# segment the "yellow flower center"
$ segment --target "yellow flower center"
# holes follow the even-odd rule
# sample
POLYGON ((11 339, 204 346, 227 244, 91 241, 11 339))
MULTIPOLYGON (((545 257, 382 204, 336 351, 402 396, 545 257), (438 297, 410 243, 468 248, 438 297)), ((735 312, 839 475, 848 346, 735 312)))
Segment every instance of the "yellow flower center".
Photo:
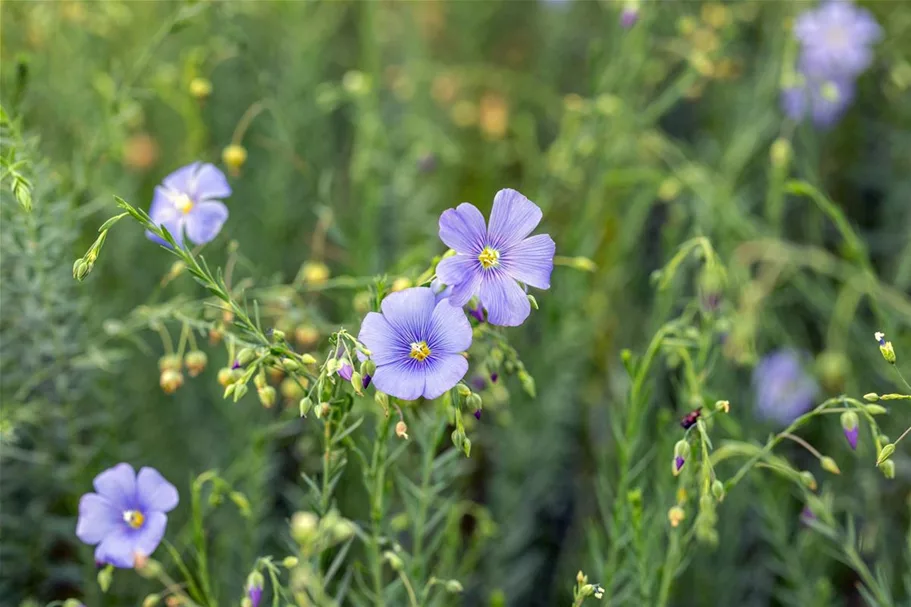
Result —
POLYGON ((839 90, 837 86, 832 82, 824 82, 820 89, 820 93, 823 99, 833 103, 837 102, 840 98, 839 90))
POLYGON ((184 194, 179 194, 175 201, 175 205, 183 214, 187 214, 193 209, 194 203, 188 195, 184 194))
POLYGON ((123 513, 123 518, 125 522, 133 528, 136 529, 140 528, 144 523, 144 515, 140 511, 136 510, 128 510, 123 513))
POLYGON ((431 355, 431 351, 424 340, 420 342, 415 342, 411 344, 411 348, 410 357, 420 362, 423 361, 431 355))
POLYGON ((499 265, 499 259, 500 255, 497 250, 488 246, 483 249, 478 258, 483 268, 486 269, 499 265))

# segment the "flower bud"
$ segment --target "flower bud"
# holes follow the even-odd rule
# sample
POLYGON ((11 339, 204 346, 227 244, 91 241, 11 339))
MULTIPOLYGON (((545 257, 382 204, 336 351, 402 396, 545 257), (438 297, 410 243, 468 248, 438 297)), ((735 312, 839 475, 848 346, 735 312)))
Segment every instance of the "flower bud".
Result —
POLYGON ((456 387, 457 392, 460 396, 464 398, 468 397, 472 393, 469 387, 463 383, 460 382, 456 387))
POLYGON ((579 590, 579 595, 582 597, 586 597, 590 596, 594 594, 595 587, 591 584, 584 584, 579 590))
POLYGON ((587 582, 587 576, 585 576, 583 572, 580 570, 577 574, 576 578, 577 584, 582 585, 586 584, 587 582))
POLYGON ((290 569, 296 567, 299 563, 299 559, 294 556, 287 556, 282 560, 282 564, 285 568, 290 569))
POLYGON ((571 266, 575 269, 582 271, 591 272, 595 272, 597 269, 597 265, 590 259, 586 257, 581 256, 577 256, 570 260, 571 266))
POLYGON ((315 536, 318 530, 319 520, 315 514, 307 511, 299 511, 294 514, 291 519, 291 534, 294 540, 302 545, 308 544, 315 536))
POLYGON ((389 551, 385 551, 383 554, 384 561, 388 562, 391 568, 395 571, 401 571, 404 565, 401 558, 393 552, 389 551))
POLYGON ((728 400, 720 400, 715 402, 715 410, 720 412, 729 413, 730 411, 730 404, 728 400))
POLYGON ((248 391, 247 385, 239 381, 231 385, 235 386, 233 390, 234 402, 238 402, 248 391))
POLYGON ((686 517, 685 511, 679 506, 675 505, 669 509, 668 514, 668 519, 672 527, 678 527, 679 525, 686 517))
POLYGON ((881 449, 877 459, 877 465, 881 465, 885 461, 889 460, 894 453, 896 448, 894 443, 887 444, 881 449))
POLYGON ((234 373, 232 369, 228 367, 224 367, 218 371, 217 378, 220 385, 226 387, 234 381, 235 381, 234 373))
POLYGON ((792 155, 792 147, 789 140, 783 138, 779 138, 775 140, 770 148, 770 159, 773 166, 777 168, 782 168, 787 167, 790 162, 792 155))
POLYGON ((342 519, 336 522, 332 525, 331 530, 332 535, 335 540, 340 542, 346 540, 354 535, 356 530, 354 525, 350 520, 342 519))
POLYGON ((190 352, 186 355, 185 362, 188 372, 191 377, 197 377, 205 369, 207 362, 207 356, 204 351, 195 350, 190 352))
POLYGON ((258 389, 257 392, 261 404, 266 408, 271 408, 274 404, 276 397, 276 390, 271 386, 265 386, 258 389))
POLYGON ((281 365, 283 369, 287 372, 292 373, 299 370, 301 368, 301 364, 297 361, 293 359, 288 357, 281 358, 281 365))
POLYGON ((93 268, 93 264, 87 262, 82 258, 75 260, 73 267, 73 277, 78 281, 83 281, 93 268))
POLYGON ((252 361, 255 356, 255 351, 251 348, 242 348, 238 353, 236 357, 236 361, 237 365, 241 367, 245 366, 252 361))
POLYGON ((247 160, 247 152, 245 148, 238 144, 230 144, 223 149, 222 154, 222 159, 224 163, 228 168, 230 173, 237 175, 247 160))
POLYGON ((466 401, 466 405, 471 409, 477 410, 482 408, 483 401, 481 397, 477 393, 472 393, 467 397, 466 401))
POLYGON ((454 594, 458 594, 463 592, 463 587, 458 580, 448 580, 445 584, 445 589, 450 593, 454 594))
POLYGON ((881 353, 886 362, 894 365, 896 362, 896 356, 891 342, 885 340, 885 335, 881 332, 876 332, 874 336, 879 345, 881 353))
MULTIPOLYGON (((157 594, 148 594, 141 603, 142 607, 156 607, 159 603, 161 599, 161 596, 157 594)), ((64 607, 68 607, 68 605, 64 602, 64 607)))
POLYGON ((189 92, 196 100, 205 100, 211 95, 213 86, 210 81, 204 78, 197 77, 192 79, 189 85, 189 92))
POLYGON ((878 401, 880 397, 877 393, 871 393, 864 394, 863 398, 869 402, 874 403, 878 401))
POLYGON ((395 433, 399 438, 403 438, 407 440, 409 438, 407 432, 408 429, 406 423, 403 421, 399 421, 395 427, 395 433))
POLYGON ((798 474, 803 485, 812 491, 815 491, 817 488, 817 484, 816 480, 814 476, 811 472, 807 471, 803 471, 798 474))
POLYGON ((356 371, 352 373, 350 382, 356 394, 360 396, 363 395, 364 379, 361 373, 356 371))
POLYGON ((330 271, 327 265, 321 262, 315 261, 310 261, 303 264, 299 274, 303 281, 312 284, 323 284, 330 278, 330 271))
POLYGON ((317 418, 321 419, 330 415, 331 411, 331 405, 327 402, 321 402, 317 408, 317 418))
POLYGON ((840 474, 840 470, 836 464, 835 460, 827 456, 823 456, 820 460, 821 465, 823 469, 831 473, 836 474, 840 474))
POLYGON ((886 479, 895 479, 895 466, 894 461, 890 459, 883 462, 879 466, 886 479))
POLYGON ((264 579, 261 573, 254 571, 248 576, 246 586, 247 597, 250 601, 251 607, 258 607, 262 598, 264 583, 264 579))
POLYGON ((859 423, 857 415, 852 411, 845 411, 840 418, 841 424, 846 438, 852 450, 856 450, 859 431, 859 423))
POLYGON ((713 495, 719 502, 723 501, 725 495, 725 491, 724 486, 722 482, 716 479, 712 484, 711 489, 713 495))
POLYGON ((387 410, 389 405, 388 396, 384 392, 377 391, 374 398, 375 402, 379 405, 385 410, 387 410))
POLYGON ((305 417, 309 413, 312 408, 313 404, 311 397, 303 397, 299 402, 299 411, 301 417, 305 417))
POLYGON ((871 415, 875 416, 876 415, 881 415, 887 413, 887 409, 882 406, 873 404, 865 405, 865 411, 871 415))
POLYGON ((169 369, 162 372, 160 378, 160 388, 167 394, 172 394, 183 385, 183 375, 178 371, 169 369))

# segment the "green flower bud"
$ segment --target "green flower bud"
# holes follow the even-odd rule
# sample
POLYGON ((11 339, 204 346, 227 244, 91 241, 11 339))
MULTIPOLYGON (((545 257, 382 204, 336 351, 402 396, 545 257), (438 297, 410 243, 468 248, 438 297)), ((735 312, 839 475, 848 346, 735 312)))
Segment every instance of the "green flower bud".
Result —
POLYGON ((821 465, 823 469, 831 473, 836 474, 840 474, 840 470, 835 460, 827 456, 823 456, 820 460, 821 465))
POLYGON ((352 522, 344 519, 341 519, 334 523, 331 529, 332 536, 335 540, 340 542, 348 539, 354 535, 356 530, 352 522))
POLYGON ((372 360, 368 359, 363 361, 360 367, 361 375, 368 375, 372 376, 376 370, 376 364, 372 360))
POLYGON ((458 594, 463 592, 463 587, 458 580, 448 580, 445 584, 445 589, 449 592, 453 594, 458 594))
POLYGON ((690 446, 687 440, 680 440, 675 444, 674 451, 674 457, 680 457, 685 459, 689 456, 690 452, 690 446))
POLYGON ((468 396, 466 400, 466 404, 470 409, 474 410, 481 409, 482 405, 482 399, 477 393, 473 393, 468 396))
POLYGON ((389 551, 385 551, 383 554, 384 561, 389 563, 390 567, 395 571, 401 571, 404 565, 401 558, 393 552, 389 551))
POLYGON ((272 336, 275 341, 281 342, 286 340, 286 333, 279 329, 272 329, 272 336))
POLYGON ((237 363, 241 366, 245 366, 252 361, 255 356, 255 351, 251 348, 243 348, 238 352, 236 357, 237 363))
POLYGON ((471 395, 471 391, 469 387, 463 383, 459 383, 456 387, 457 392, 461 397, 466 398, 471 395))
POLYGON ((301 362, 306 365, 314 364, 318 362, 316 358, 309 353, 301 354, 301 362))
POLYGON ((257 390, 258 396, 261 403, 265 408, 270 408, 274 405, 276 398, 276 390, 271 386, 265 386, 257 390))
POLYGON ((817 484, 816 480, 814 476, 811 472, 807 471, 803 471, 798 474, 803 485, 812 491, 815 491, 817 488, 817 484))
POLYGON ((360 372, 354 371, 352 375, 350 382, 356 394, 363 395, 363 377, 360 372))
POLYGON ((282 560, 282 564, 285 568, 290 569, 296 567, 299 563, 299 559, 294 556, 287 556, 282 560))
POLYGON ((75 260, 73 267, 73 277, 78 281, 83 281, 93 268, 93 264, 88 263, 82 258, 75 260))
POLYGON ((291 534, 294 540, 302 545, 308 544, 316 535, 318 530, 319 520, 315 514, 307 511, 299 511, 294 514, 291 519, 291 534))
POLYGON ((246 384, 241 382, 237 382, 233 384, 235 387, 233 393, 234 398, 234 402, 238 402, 248 392, 248 388, 246 384))
POLYGON ((894 461, 890 459, 886 461, 879 465, 879 467, 884 475, 887 479, 895 479, 895 466, 894 461))
POLYGON ((869 404, 865 406, 865 411, 871 415, 881 415, 887 413, 887 409, 882 406, 873 404, 869 404))
MULTIPOLYGON (((157 594, 150 594, 145 597, 142 603, 142 607, 156 607, 159 603, 161 599, 161 596, 157 594)), ((63 607, 68 607, 65 603, 63 607)))
POLYGON ((311 397, 305 397, 300 400, 299 405, 299 411, 301 417, 305 417, 309 413, 312 408, 313 404, 311 397))
POLYGON ((186 354, 185 362, 188 372, 191 377, 197 377, 205 368, 207 364, 207 356, 204 351, 194 350, 186 354))
POLYGON ((876 393, 871 393, 868 393, 863 396, 864 399, 870 402, 877 402, 879 399, 879 395, 876 393))
POLYGON ((326 361, 326 372, 330 375, 336 373, 339 369, 341 365, 340 360, 333 358, 331 358, 326 361))
POLYGON ((594 585, 590 584, 585 584, 580 588, 579 593, 581 597, 586 597, 590 596, 594 594, 595 589, 594 585))
POLYGON ((374 399, 376 403, 385 409, 388 409, 389 403, 387 394, 377 391, 376 390, 374 399))
POLYGON ((301 367, 300 363, 295 360, 291 358, 286 357, 281 359, 281 364, 283 369, 288 372, 294 372, 300 369, 301 367))
POLYGON ((725 490, 722 482, 716 479, 712 484, 711 490, 713 495, 719 502, 723 501, 725 494, 725 490))
POLYGON ((884 445, 879 454, 877 461, 877 465, 880 465, 884 462, 888 460, 894 454, 896 447, 894 443, 891 443, 884 445))
POLYGON ((851 431, 857 428, 859 424, 858 416, 852 411, 846 411, 840 416, 840 420, 842 427, 845 431, 851 431))

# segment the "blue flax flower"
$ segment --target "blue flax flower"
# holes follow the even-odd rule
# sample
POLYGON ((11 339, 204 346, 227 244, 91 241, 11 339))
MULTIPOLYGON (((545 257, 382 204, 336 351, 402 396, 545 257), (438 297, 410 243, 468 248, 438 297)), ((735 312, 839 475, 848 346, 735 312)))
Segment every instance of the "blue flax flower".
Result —
POLYGON ((487 321, 493 325, 517 326, 523 323, 530 313, 530 304, 524 288, 519 283, 542 289, 549 289, 555 249, 554 241, 546 234, 528 237, 541 220, 542 213, 539 207, 515 190, 503 189, 496 193, 488 226, 480 211, 471 203, 462 203, 457 208, 444 211, 439 220, 439 234, 442 241, 458 253, 440 261, 437 267, 437 275, 444 284, 453 286, 449 298, 453 305, 462 307, 476 294, 487 313, 487 321))
POLYGON ((762 418, 774 421, 782 425, 787 425, 811 408, 819 390, 817 383, 804 369, 803 362, 796 352, 789 350, 779 350, 763 358, 753 371, 753 384, 758 412, 762 418))
POLYGON ((870 46, 881 38, 882 30, 873 17, 867 10, 855 6, 847 0, 828 0, 814 10, 808 10, 800 15, 794 26, 794 34, 801 44, 800 69, 809 76, 829 78, 838 75, 853 77, 864 71, 872 62, 872 53, 870 46))
POLYGON ((371 352, 371 357, 377 367, 372 377, 377 390, 404 400, 414 400, 422 396, 428 399, 437 398, 458 383, 467 372, 468 363, 462 353, 470 347, 472 339, 472 329, 463 311, 446 299, 436 302, 434 292, 428 287, 414 287, 390 294, 381 303, 382 313, 369 312, 363 321, 358 338, 371 352))
MULTIPOLYGON (((217 236, 228 217, 228 209, 220 200, 230 196, 232 191, 223 172, 211 164, 196 162, 177 170, 166 177, 161 184, 155 188, 153 200, 148 214, 154 223, 167 229, 178 244, 184 245, 184 231, 192 244, 201 245, 210 242, 217 236)), ((168 244, 148 230, 147 235, 150 239, 164 245, 168 244)))
POLYGON ((177 506, 179 498, 176 488, 164 479, 158 471, 149 467, 143 467, 137 475, 130 464, 122 463, 100 473, 94 480, 95 493, 86 493, 80 500, 76 535, 84 543, 97 546, 95 553, 96 562, 122 568, 132 568, 137 554, 141 556, 150 556, 162 540, 167 522, 167 513, 177 506))

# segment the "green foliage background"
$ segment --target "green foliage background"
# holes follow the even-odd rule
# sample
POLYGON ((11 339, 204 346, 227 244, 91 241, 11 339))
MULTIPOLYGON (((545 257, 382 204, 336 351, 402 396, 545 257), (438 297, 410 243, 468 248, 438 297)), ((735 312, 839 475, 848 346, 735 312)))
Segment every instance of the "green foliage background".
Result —
MULTIPOLYGON (((536 399, 502 385, 485 397, 498 404, 472 431, 473 455, 457 465, 452 503, 477 502, 489 513, 461 530, 463 536, 491 531, 463 583, 462 605, 568 605, 576 569, 594 581, 617 580, 609 604, 653 605, 653 574, 665 557, 666 513, 677 489, 669 465, 680 417, 692 408, 673 364, 661 363, 634 442, 622 439, 628 381, 618 353, 624 347, 641 354, 657 329, 695 297, 696 266, 687 262, 662 291, 651 278, 691 236, 708 237, 729 273, 718 321, 730 328, 724 357, 712 367, 703 396, 732 402, 722 431, 736 438, 763 441, 773 429, 755 421, 749 371, 761 355, 788 344, 816 355, 814 371, 831 394, 896 390, 871 336, 886 330, 902 360, 911 356, 911 14, 893 2, 866 2, 886 31, 873 66, 858 82, 857 100, 842 122, 828 133, 788 122, 778 109, 781 75, 795 54, 787 24, 812 3, 742 1, 716 5, 693 2, 643 2, 638 24, 623 31, 615 2, 4 2, 2 8, 0 99, 22 133, 4 132, 4 155, 15 148, 33 185, 31 214, 19 207, 5 176, 2 204, 2 446, 0 604, 84 596, 88 605, 136 604, 152 588, 138 578, 118 580, 106 599, 95 588, 91 551, 73 536, 77 503, 97 472, 120 461, 154 466, 183 491, 197 474, 215 467, 251 500, 252 519, 221 508, 208 523, 213 567, 223 596, 238 597, 255 556, 283 552, 288 516, 306 505, 299 473, 317 467, 319 427, 314 419, 290 422, 249 397, 237 404, 222 399, 215 372, 228 362, 223 349, 208 346, 210 369, 169 397, 157 387, 161 343, 153 330, 122 330, 139 304, 201 296, 185 275, 161 287, 173 261, 132 225, 117 225, 88 281, 73 282, 70 267, 96 237, 96 227, 114 212, 112 194, 145 208, 162 177, 195 159, 221 163, 221 150, 239 135, 249 159, 232 181, 231 220, 206 253, 212 264, 223 264, 230 240, 239 244, 238 274, 264 286, 291 282, 307 260, 325 261, 334 276, 416 277, 444 248, 436 236, 439 212, 466 200, 487 211, 497 189, 514 186, 541 206, 558 255, 593 259, 593 273, 558 265, 550 291, 535 293, 541 309, 510 337, 538 385, 536 399), (643 514, 609 515, 624 456, 635 464, 625 482, 644 491, 643 514), (782 137, 793 150, 786 167, 771 161, 769 147, 782 137), (788 178, 811 184, 835 203, 821 208, 788 178), (202 101, 189 93, 194 77, 211 80, 212 94, 202 101), (252 119, 243 134, 236 130, 246 112, 252 119), (619 549, 616 562, 605 558, 611 544, 619 549), (618 524, 620 537, 603 535, 618 524)), ((759 471, 718 506, 718 546, 691 545, 670 602, 676 605, 857 605, 856 574, 826 540, 799 525, 800 498, 779 478, 759 471)), ((897 605, 911 598, 911 460, 905 443, 896 455, 897 478, 883 479, 867 436, 855 456, 832 417, 803 436, 839 462, 841 476, 828 475, 795 444, 784 449, 834 495, 840 515, 856 521, 862 558, 885 579, 897 605)), ((356 288, 307 295, 305 315, 325 335, 343 324, 357 330, 356 288)), ((884 430, 894 439, 911 420, 909 407, 896 405, 884 430)), ((364 506, 351 478, 343 478, 338 499, 354 513, 364 506)), ((187 534, 187 513, 175 512, 168 537, 187 534)), ((298 320, 276 313, 275 322, 293 332, 298 320)))

